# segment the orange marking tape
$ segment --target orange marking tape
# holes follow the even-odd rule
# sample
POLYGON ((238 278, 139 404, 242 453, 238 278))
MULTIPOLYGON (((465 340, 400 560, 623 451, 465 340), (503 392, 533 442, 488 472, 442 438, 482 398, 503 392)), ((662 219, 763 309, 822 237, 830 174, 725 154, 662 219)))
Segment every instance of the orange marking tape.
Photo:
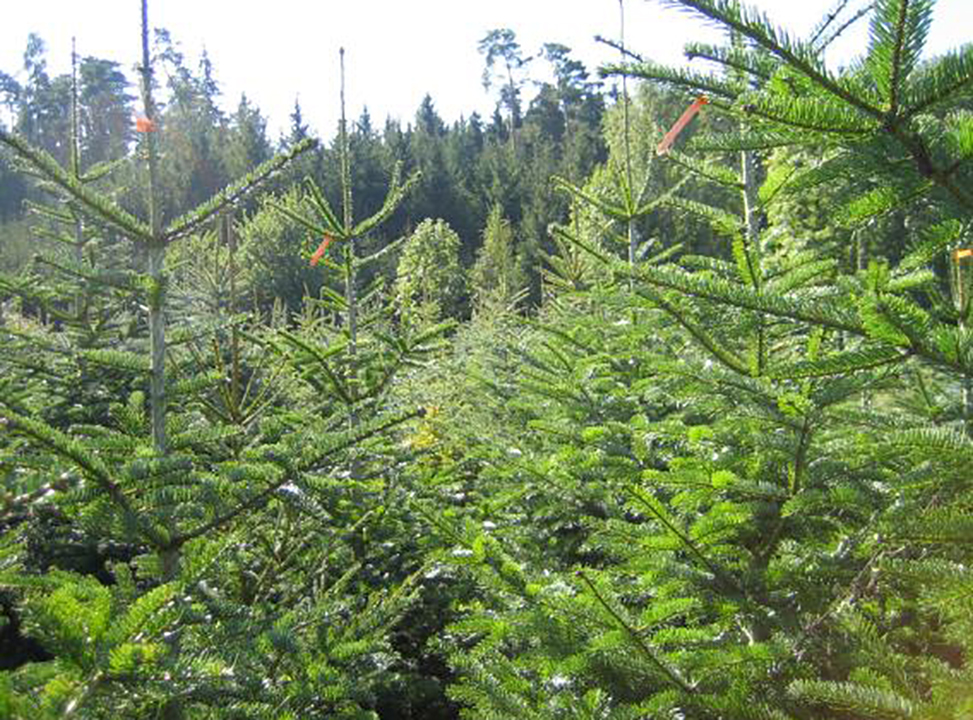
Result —
POLYGON ((699 96, 687 109, 666 134, 657 147, 657 155, 662 155, 668 152, 679 135, 703 106, 709 103, 708 99, 704 96, 699 96))
POLYGON ((309 264, 313 267, 317 265, 324 255, 327 248, 333 240, 333 238, 329 236, 324 236, 324 238, 312 256, 309 264))
POLYGON ((136 132, 142 133, 153 132, 157 130, 157 124, 149 118, 140 116, 136 118, 136 132))
POLYGON ((973 248, 967 248, 963 249, 958 249, 953 252, 954 261, 958 262, 961 259, 966 258, 973 257, 973 248))

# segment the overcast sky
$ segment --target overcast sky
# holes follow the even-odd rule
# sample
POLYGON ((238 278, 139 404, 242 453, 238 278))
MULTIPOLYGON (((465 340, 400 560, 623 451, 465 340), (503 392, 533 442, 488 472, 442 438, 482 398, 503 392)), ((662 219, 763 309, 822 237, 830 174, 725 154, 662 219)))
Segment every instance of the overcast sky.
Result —
MULTIPOLYGON (((307 123, 330 138, 338 117, 338 47, 346 47, 348 116, 355 118, 366 104, 377 126, 389 115, 410 122, 423 96, 429 92, 440 114, 449 122, 474 110, 489 116, 496 101, 481 86, 483 63, 476 44, 491 28, 513 28, 526 54, 534 54, 545 41, 568 45, 591 69, 618 54, 593 40, 595 36, 619 37, 619 0, 381 0, 234 2, 223 0, 156 0, 149 7, 151 26, 167 28, 179 43, 194 69, 202 48, 207 48, 223 92, 222 107, 232 109, 244 90, 269 118, 273 137, 286 125, 296 96, 300 98, 307 123)), ((28 32, 38 32, 48 45, 49 73, 68 72, 72 34, 77 37, 78 52, 120 61, 132 81, 139 52, 139 0, 5 0, 0 28, 0 69, 15 75, 20 70, 28 32)), ((645 56, 667 63, 679 62, 682 44, 690 40, 717 40, 714 30, 690 15, 663 7, 657 0, 625 0, 628 46, 645 56)), ((929 47, 936 53, 973 40, 973 0, 938 0, 929 47)), ((758 0, 753 3, 794 34, 803 35, 836 3, 831 0, 758 0)), ((865 25, 832 51, 835 58, 847 57, 863 48, 865 25)))

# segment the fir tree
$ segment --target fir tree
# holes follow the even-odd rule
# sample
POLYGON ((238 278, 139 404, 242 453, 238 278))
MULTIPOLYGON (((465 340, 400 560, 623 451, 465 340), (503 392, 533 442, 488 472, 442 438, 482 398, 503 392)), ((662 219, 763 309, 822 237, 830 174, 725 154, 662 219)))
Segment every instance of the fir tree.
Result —
MULTIPOLYGON (((192 234, 310 146, 309 141, 266 163, 234 187, 228 187, 190 215, 165 222, 157 202, 158 180, 155 140, 159 120, 152 98, 151 66, 148 54, 146 7, 143 2, 143 149, 148 159, 148 222, 135 217, 85 184, 75 151, 69 172, 19 136, 2 133, 0 140, 68 201, 70 209, 100 228, 114 231, 147 248, 148 272, 125 290, 139 290, 148 309, 150 357, 121 352, 103 353, 99 362, 146 379, 150 392, 133 391, 126 404, 114 404, 108 421, 56 428, 20 401, 22 390, 5 381, 3 399, 4 426, 27 442, 4 446, 5 462, 17 464, 25 446, 47 454, 48 464, 67 473, 57 487, 65 493, 61 504, 82 532, 131 547, 128 557, 140 556, 140 579, 149 581, 150 592, 122 582, 126 567, 112 568, 120 590, 114 594, 74 575, 54 572, 33 583, 16 567, 24 561, 15 544, 5 543, 4 585, 24 588, 27 600, 22 610, 35 620, 45 643, 58 657, 64 672, 51 674, 44 666, 26 666, 5 680, 4 701, 37 714, 82 708, 88 713, 111 712, 113 696, 124 686, 128 699, 122 704, 133 712, 158 711, 168 717, 181 717, 184 706, 215 701, 219 689, 195 694, 188 687, 217 683, 218 675, 199 668, 193 621, 186 622, 184 601, 173 604, 172 597, 196 587, 200 571, 209 565, 206 555, 220 546, 207 536, 267 503, 297 468, 279 473, 251 454, 247 459, 223 455, 226 429, 191 430, 199 413, 179 396, 215 379, 208 374, 182 385, 166 383, 167 352, 164 314, 166 301, 165 252, 169 243, 192 234), (104 635, 107 608, 124 620, 113 634, 104 635), (37 591, 48 594, 50 602, 35 599, 37 591), (173 679, 166 687, 158 680, 166 675, 173 679), (245 488, 237 482, 244 476, 250 478, 245 488)), ((361 438, 375 432, 375 427, 362 427, 354 437, 361 438)), ((264 434, 257 446, 278 441, 264 434)), ((337 440, 330 448, 347 446, 348 440, 337 440)))
POLYGON ((723 23, 746 41, 726 48, 693 48, 730 69, 712 77, 637 64, 637 74, 710 95, 716 107, 730 111, 743 130, 694 140, 690 148, 737 152, 739 170, 684 161, 703 174, 736 190, 739 200, 727 207, 671 200, 707 218, 733 249, 731 262, 705 257, 618 262, 597 251, 597 237, 575 236, 569 241, 609 266, 614 283, 553 307, 523 359, 504 419, 534 433, 493 438, 473 452, 487 467, 478 486, 485 495, 475 512, 425 510, 430 526, 454 548, 443 560, 471 570, 485 595, 455 627, 456 696, 474 717, 638 717, 676 713, 690 717, 961 717, 969 704, 960 615, 937 611, 936 598, 966 596, 964 487, 953 471, 967 444, 959 393, 966 378, 962 253, 953 256, 952 290, 939 281, 928 262, 961 240, 966 199, 951 177, 962 177, 965 165, 942 139, 951 121, 935 107, 956 102, 970 82, 962 51, 920 66, 918 59, 932 4, 892 1, 875 6, 869 58, 840 77, 825 70, 815 43, 843 27, 831 16, 808 44, 791 40, 737 3, 687 0, 681 4, 723 23), (810 253, 777 254, 755 212, 758 204, 825 179, 841 183, 850 207, 862 217, 885 212, 911 198, 933 204, 940 216, 925 229, 926 241, 894 268, 874 257, 862 272, 810 253), (785 144, 809 146, 820 160, 789 185, 772 176, 758 197, 751 152, 785 144), (864 165, 884 179, 885 192, 860 187, 841 169, 864 165), (945 393, 953 392, 952 412, 935 418, 945 393))
POLYGON ((294 107, 290 117, 291 122, 290 131, 288 138, 288 143, 293 144, 299 142, 308 136, 309 127, 304 122, 302 109, 300 105, 299 98, 295 98, 294 107))
POLYGON ((425 220, 405 243, 398 265, 394 291, 401 318, 405 323, 426 324, 435 323, 445 318, 459 315, 465 292, 465 278, 459 263, 460 238, 444 221, 425 220))
POLYGON ((516 253, 515 240, 510 222, 503 217, 502 210, 499 205, 495 205, 488 218, 483 237, 483 244, 471 272, 471 281, 473 289, 474 305, 478 312, 503 311, 514 307, 523 295, 524 283, 516 253))

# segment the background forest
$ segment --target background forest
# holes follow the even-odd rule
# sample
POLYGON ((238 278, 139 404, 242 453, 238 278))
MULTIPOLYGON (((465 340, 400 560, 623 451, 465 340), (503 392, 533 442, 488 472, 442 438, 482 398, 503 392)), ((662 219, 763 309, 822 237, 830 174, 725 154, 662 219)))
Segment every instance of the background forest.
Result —
POLYGON ((142 0, 142 59, 136 79, 111 60, 75 54, 71 75, 48 76, 43 39, 32 35, 17 73, 0 73, 0 92, 9 121, 0 134, 0 718, 426 718, 861 720, 973 718, 973 476, 973 242, 973 44, 934 58, 923 53, 933 0, 877 0, 858 11, 844 1, 798 40, 735 0, 666 0, 726 29, 723 45, 688 44, 689 70, 658 66, 618 39, 619 62, 592 74, 561 44, 523 49, 510 29, 483 37, 484 85, 497 94, 496 113, 445 124, 427 95, 410 124, 345 118, 342 84, 338 132, 326 143, 309 128, 296 101, 286 137, 268 138, 266 118, 244 95, 227 115, 211 58, 189 68, 176 40, 152 25, 142 0), (868 47, 840 72, 823 63, 824 50, 855 23, 869 24, 868 47), (665 131, 697 113, 682 133, 665 131), (530 79, 541 64, 553 81, 530 79))

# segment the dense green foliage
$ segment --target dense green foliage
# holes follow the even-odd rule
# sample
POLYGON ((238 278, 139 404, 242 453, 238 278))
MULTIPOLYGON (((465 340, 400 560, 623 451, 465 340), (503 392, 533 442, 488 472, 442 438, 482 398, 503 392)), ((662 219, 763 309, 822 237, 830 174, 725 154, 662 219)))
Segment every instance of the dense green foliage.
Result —
POLYGON ((847 24, 847 3, 796 40, 733 0, 668 0, 727 29, 727 44, 687 46, 710 71, 664 68, 629 52, 602 73, 642 79, 637 91, 609 102, 564 45, 548 44, 530 61, 512 31, 491 31, 479 45, 498 110, 488 127, 474 116, 448 127, 424 98, 413 126, 389 122, 382 133, 366 114, 320 149, 295 104, 290 133, 275 156, 260 112, 245 99, 226 117, 219 108, 214 70, 207 57, 196 73, 164 31, 154 39, 169 87, 155 88, 145 21, 140 113, 152 124, 132 148, 128 86, 116 65, 87 57, 73 77, 47 78, 40 38, 31 38, 23 84, 0 74, 0 89, 18 111, 13 130, 0 128, 0 717, 932 720, 973 716, 973 44, 934 59, 923 55, 933 0, 878 0, 868 12, 869 44, 864 56, 838 73, 822 59, 847 24), (710 102, 668 152, 655 150, 666 129, 696 95, 710 102), (550 62, 554 78, 523 107, 530 62, 550 62), (26 226, 37 257, 25 263, 26 226))

